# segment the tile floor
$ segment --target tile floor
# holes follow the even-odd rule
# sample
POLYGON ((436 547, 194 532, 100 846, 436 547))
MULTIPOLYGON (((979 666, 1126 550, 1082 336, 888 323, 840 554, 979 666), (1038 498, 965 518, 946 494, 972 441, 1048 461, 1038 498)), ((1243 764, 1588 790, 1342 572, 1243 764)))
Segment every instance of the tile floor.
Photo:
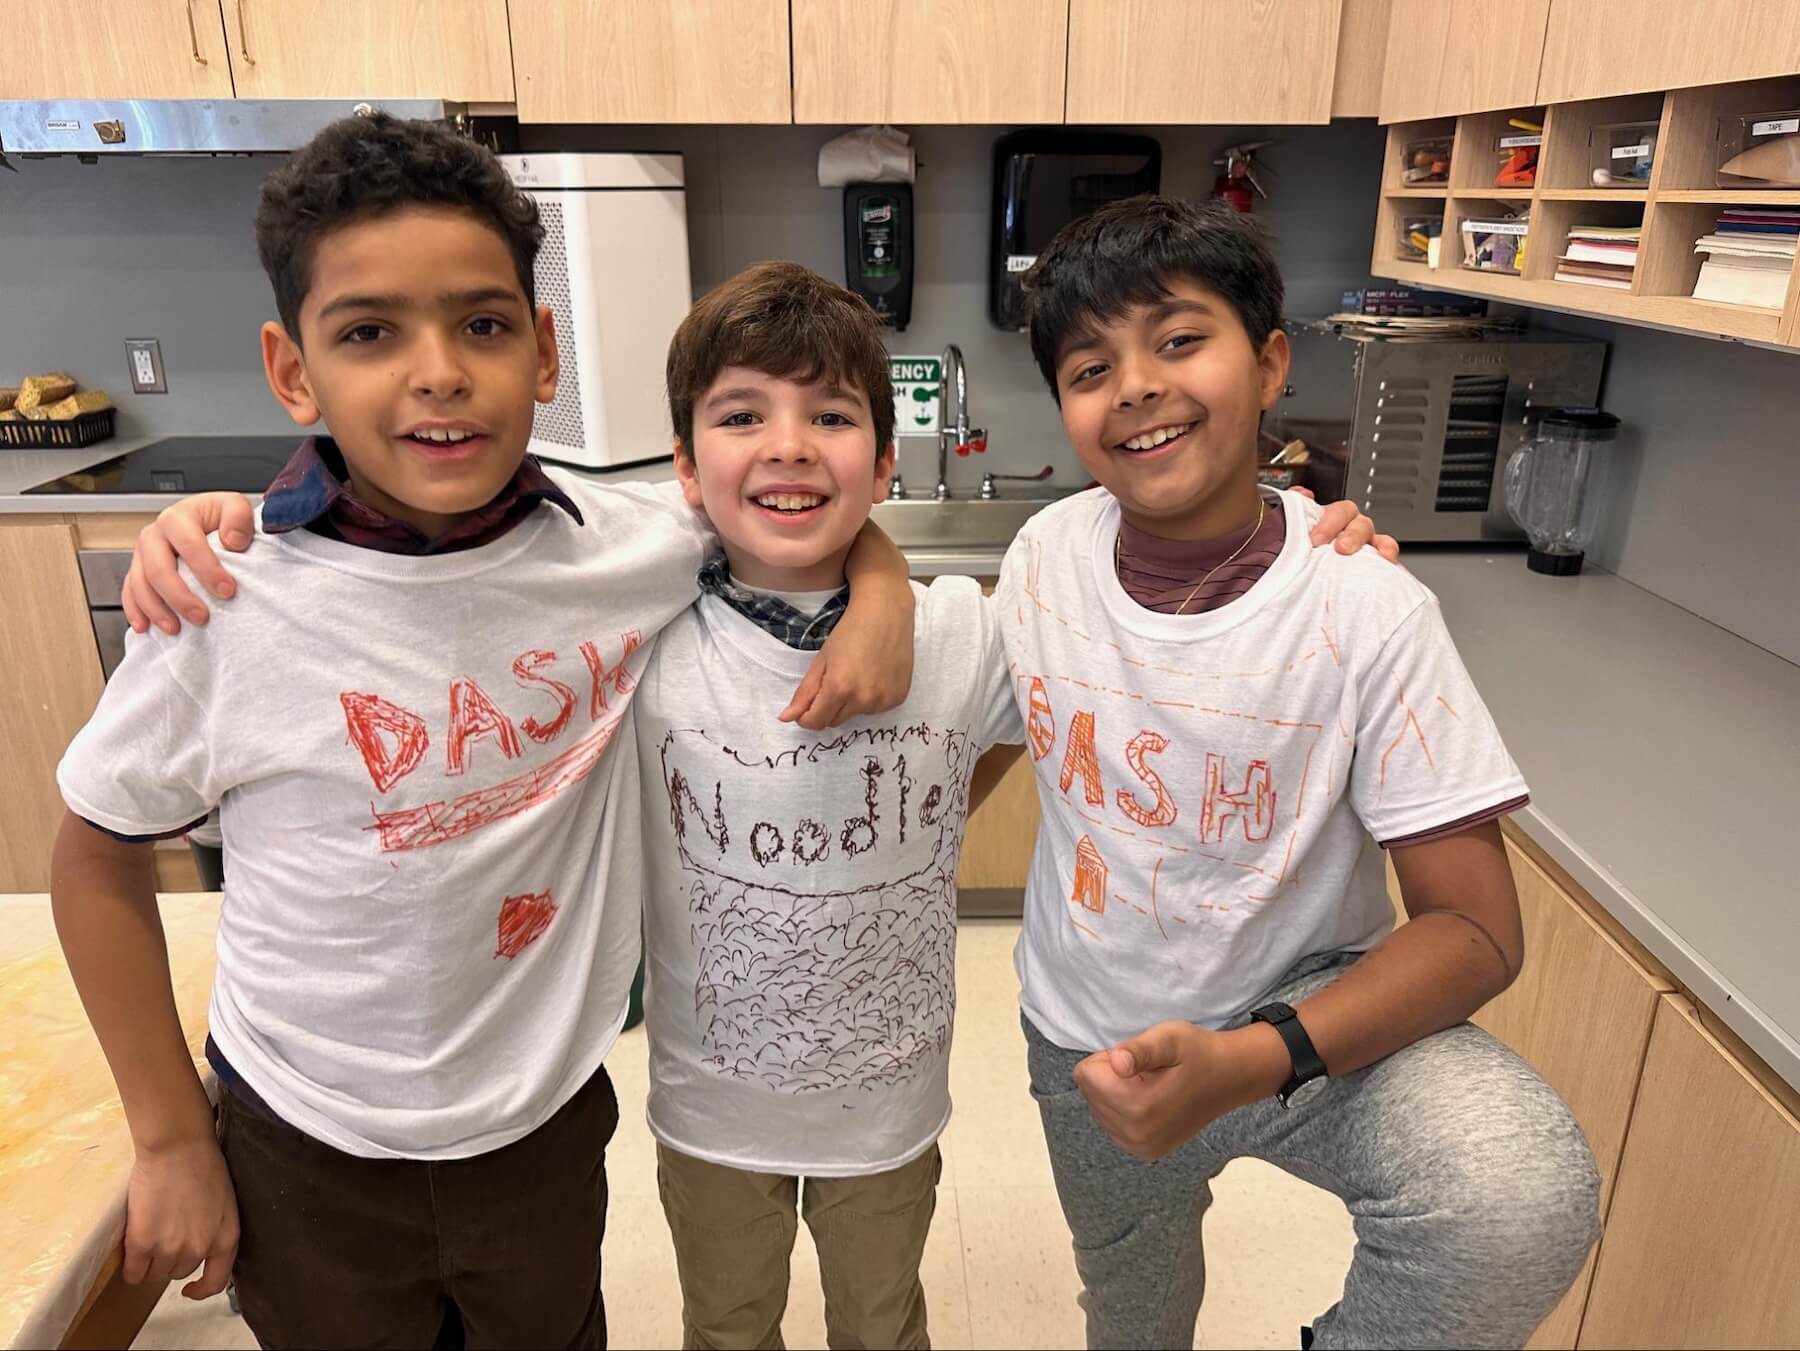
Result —
MULTIPOLYGON (((1017 923, 977 920, 963 924, 958 947, 959 1017, 951 1070, 955 1114, 942 1142, 944 1165, 937 1212, 924 1261, 933 1343, 940 1348, 1082 1346, 1076 1275, 1034 1107, 1026 1091, 1011 953, 1017 923)), ((1354 1243, 1348 1215, 1336 1198, 1256 1161, 1239 1161, 1215 1183, 1215 1204, 1207 1220, 1209 1287, 1196 1346, 1297 1348, 1299 1328, 1336 1300, 1354 1243)), ((640 1113, 647 1070, 642 1030, 625 1035, 608 1063, 625 1111, 607 1162, 612 1198, 604 1258, 605 1288, 613 1346, 651 1348, 680 1346, 679 1297, 672 1249, 656 1193, 652 1142, 640 1113)), ((135 1345, 139 1347, 251 1347, 255 1341, 220 1299, 193 1306, 173 1286, 135 1345)), ((784 1336, 792 1348, 824 1346, 822 1303, 814 1251, 801 1225, 784 1336)))

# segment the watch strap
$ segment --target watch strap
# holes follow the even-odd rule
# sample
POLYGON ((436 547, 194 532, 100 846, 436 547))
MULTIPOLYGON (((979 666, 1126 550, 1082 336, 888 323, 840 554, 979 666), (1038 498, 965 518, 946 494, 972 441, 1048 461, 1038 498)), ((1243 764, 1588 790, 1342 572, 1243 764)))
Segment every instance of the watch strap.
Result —
POLYGON ((1327 1074, 1326 1068, 1293 1008, 1285 1003, 1271 1002, 1252 1011, 1250 1016, 1255 1021, 1266 1023, 1280 1035, 1289 1053, 1292 1070, 1290 1077, 1277 1094, 1284 1107, 1300 1087, 1327 1074))

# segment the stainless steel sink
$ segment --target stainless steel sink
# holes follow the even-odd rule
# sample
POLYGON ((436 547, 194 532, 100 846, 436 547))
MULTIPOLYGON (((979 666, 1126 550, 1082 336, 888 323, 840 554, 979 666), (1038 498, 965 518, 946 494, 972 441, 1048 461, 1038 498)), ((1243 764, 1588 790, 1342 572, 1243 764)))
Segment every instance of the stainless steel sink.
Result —
POLYGON ((903 551, 1003 551, 1027 519, 1066 494, 1039 490, 1030 495, 989 499, 970 498, 939 501, 925 497, 883 501, 874 507, 870 516, 903 551))

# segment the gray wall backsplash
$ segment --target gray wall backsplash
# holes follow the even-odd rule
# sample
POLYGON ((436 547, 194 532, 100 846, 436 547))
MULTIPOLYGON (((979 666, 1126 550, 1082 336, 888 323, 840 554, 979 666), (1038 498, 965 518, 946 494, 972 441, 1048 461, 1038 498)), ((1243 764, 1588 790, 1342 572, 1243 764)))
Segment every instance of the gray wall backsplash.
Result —
MULTIPOLYGON (((88 166, 71 159, 18 161, 19 174, 0 173, 0 378, 60 368, 111 393, 121 407, 120 434, 213 433, 279 434, 292 429, 264 386, 256 330, 274 311, 256 256, 250 230, 258 184, 274 163, 270 159, 115 159, 88 166), (167 395, 131 395, 123 341, 139 337, 160 338, 170 388, 167 395)), ((991 147, 1000 127, 919 128, 914 323, 888 340, 896 354, 934 354, 954 340, 968 360, 972 417, 990 431, 989 454, 954 464, 951 480, 960 492, 972 489, 983 470, 1026 473, 1053 463, 1060 483, 1079 485, 1079 472, 1022 335, 995 330, 986 315, 991 147)), ((841 190, 816 186, 817 149, 840 127, 543 126, 522 128, 523 149, 679 151, 686 161, 692 274, 697 291, 710 288, 752 262, 783 257, 843 277, 841 190)), ((1335 310, 1341 290, 1366 281, 1383 135, 1371 122, 1346 122, 1324 127, 1255 128, 1201 127, 1149 128, 1163 142, 1165 190, 1204 195, 1217 171, 1208 161, 1234 142, 1269 138, 1272 200, 1258 204, 1286 271, 1290 313, 1307 317, 1335 310)), ((902 468, 913 489, 930 484, 935 450, 931 439, 905 438, 902 468)), ((1310 382, 1300 369, 1292 409, 1301 412, 1310 382)))
POLYGON ((1800 664, 1800 567, 1793 544, 1800 504, 1800 355, 1605 322, 1546 315, 1548 325, 1605 339, 1611 346, 1601 405, 1621 419, 1616 470, 1595 561, 1626 579, 1794 663, 1800 664))

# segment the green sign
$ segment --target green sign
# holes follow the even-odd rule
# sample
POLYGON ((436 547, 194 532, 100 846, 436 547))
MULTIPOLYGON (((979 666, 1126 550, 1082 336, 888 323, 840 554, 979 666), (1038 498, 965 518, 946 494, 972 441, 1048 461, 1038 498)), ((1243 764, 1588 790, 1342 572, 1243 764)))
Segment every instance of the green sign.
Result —
POLYGON ((897 436, 915 435, 934 436, 939 428, 938 410, 942 381, 942 362, 939 356, 890 356, 889 361, 894 394, 895 430, 897 436))

